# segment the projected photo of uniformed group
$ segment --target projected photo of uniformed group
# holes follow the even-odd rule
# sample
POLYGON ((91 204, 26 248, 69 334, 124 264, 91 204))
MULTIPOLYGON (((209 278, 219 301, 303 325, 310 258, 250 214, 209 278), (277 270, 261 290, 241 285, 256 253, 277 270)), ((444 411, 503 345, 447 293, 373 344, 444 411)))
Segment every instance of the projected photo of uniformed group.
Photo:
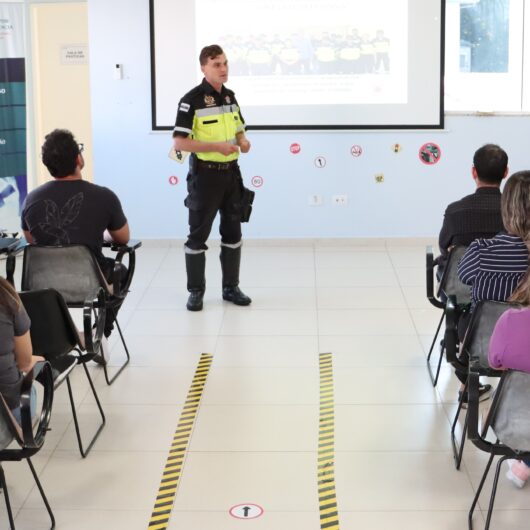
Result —
POLYGON ((231 76, 282 75, 349 75, 372 74, 388 74, 390 70, 391 43, 383 28, 373 32, 361 30, 357 28, 338 28, 334 31, 308 32, 304 31, 286 36, 278 34, 260 34, 255 36, 221 35, 218 40, 222 45, 229 60, 231 76))
POLYGON ((220 45, 228 62, 227 88, 234 91, 244 110, 245 121, 252 127, 291 126, 310 127, 321 124, 327 127, 439 124, 442 94, 443 0, 294 0, 163 0, 151 0, 153 5, 152 22, 152 81, 155 88, 153 98, 155 123, 173 127, 176 94, 183 94, 192 86, 202 84, 204 73, 197 60, 202 49, 213 44, 220 45))

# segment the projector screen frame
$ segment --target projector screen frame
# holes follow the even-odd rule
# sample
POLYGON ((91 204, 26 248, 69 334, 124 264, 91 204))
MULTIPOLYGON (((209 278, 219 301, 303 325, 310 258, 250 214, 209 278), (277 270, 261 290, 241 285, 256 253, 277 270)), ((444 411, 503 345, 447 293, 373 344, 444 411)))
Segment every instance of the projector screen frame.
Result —
MULTIPOLYGON (((346 125, 342 124, 332 125, 325 124, 309 125, 246 125, 247 130, 260 131, 305 131, 317 131, 324 130, 329 131, 368 130, 440 130, 445 128, 444 120, 445 116, 444 101, 445 50, 446 0, 440 0, 440 51, 439 106, 438 123, 430 124, 352 124, 346 125)), ((158 125, 157 120, 156 59, 155 32, 155 0, 149 0, 150 51, 151 77, 151 127, 153 131, 173 131, 173 125, 158 125)))

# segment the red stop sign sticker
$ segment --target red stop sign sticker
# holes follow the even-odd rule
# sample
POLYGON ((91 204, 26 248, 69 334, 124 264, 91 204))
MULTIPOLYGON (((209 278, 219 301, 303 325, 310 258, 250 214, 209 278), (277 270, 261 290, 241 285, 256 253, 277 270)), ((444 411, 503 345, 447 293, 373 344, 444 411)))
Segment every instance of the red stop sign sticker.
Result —
POLYGON ((300 144, 296 143, 292 143, 290 147, 290 150, 292 154, 296 154, 300 153, 301 149, 301 148, 300 144))
POLYGON ((179 180, 177 176, 170 176, 169 179, 169 184, 173 186, 178 184, 179 180))

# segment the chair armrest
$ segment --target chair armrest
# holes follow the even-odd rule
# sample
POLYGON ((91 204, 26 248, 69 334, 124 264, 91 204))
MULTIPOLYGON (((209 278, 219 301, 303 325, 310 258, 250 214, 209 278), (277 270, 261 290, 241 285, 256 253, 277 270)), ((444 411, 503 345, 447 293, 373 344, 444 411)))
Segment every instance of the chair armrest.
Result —
POLYGON ((435 261, 432 246, 426 246, 426 292, 428 300, 433 305, 438 308, 444 308, 444 304, 434 296, 434 273, 435 261))
POLYGON ((90 360, 96 355, 100 353, 101 343, 104 331, 106 312, 106 294, 101 287, 97 292, 95 297, 91 295, 87 297, 84 303, 83 310, 84 348, 86 355, 79 356, 81 361, 90 360))
POLYGON ((142 242, 138 240, 130 240, 128 244, 123 245, 112 242, 105 245, 117 253, 115 259, 114 268, 112 277, 113 295, 117 298, 124 298, 128 292, 134 275, 136 256, 136 250, 142 246, 142 242), (128 259, 127 276, 122 287, 120 280, 122 260, 127 253, 128 259))
POLYGON ((23 448, 32 452, 36 451, 43 445, 45 436, 50 422, 53 402, 54 388, 53 372, 50 363, 46 361, 40 361, 35 364, 31 371, 25 375, 22 385, 21 400, 22 406, 21 413, 23 436, 24 439, 23 448), (33 425, 30 406, 31 400, 31 388, 34 381, 39 382, 43 387, 42 405, 40 413, 38 425, 34 432, 33 425))
POLYGON ((481 369, 476 363, 471 363, 470 368, 468 382, 468 437, 476 447, 486 452, 502 456, 510 456, 514 457, 514 450, 504 444, 500 443, 498 439, 496 443, 492 443, 486 440, 485 436, 490 421, 493 416, 502 392, 502 388, 507 372, 503 373, 493 399, 485 426, 481 430, 479 423, 479 393, 481 369))
MULTIPOLYGON (((37 452, 43 444, 50 420, 53 401, 54 385, 51 365, 46 361, 36 363, 32 369, 24 375, 21 388, 20 404, 21 414, 21 425, 19 425, 2 397, 0 401, 1 412, 12 434, 19 444, 22 450, 22 458, 28 458, 37 452), (34 431, 31 415, 31 388, 35 380, 42 384, 44 389, 41 410, 37 427, 34 431)), ((1 452, 4 459, 9 460, 11 455, 14 460, 19 460, 20 449, 6 449, 1 452)))
POLYGON ((118 251, 123 248, 129 249, 136 250, 142 246, 142 241, 134 239, 130 239, 127 244, 121 244, 111 241, 105 241, 103 246, 109 248, 113 251, 119 252, 118 251))
POLYGON ((467 371, 468 367, 462 363, 460 361, 458 357, 459 347, 458 327, 459 311, 456 301, 456 297, 454 295, 450 295, 447 300, 445 308, 445 313, 446 317, 444 337, 447 361, 454 367, 462 370, 467 371))

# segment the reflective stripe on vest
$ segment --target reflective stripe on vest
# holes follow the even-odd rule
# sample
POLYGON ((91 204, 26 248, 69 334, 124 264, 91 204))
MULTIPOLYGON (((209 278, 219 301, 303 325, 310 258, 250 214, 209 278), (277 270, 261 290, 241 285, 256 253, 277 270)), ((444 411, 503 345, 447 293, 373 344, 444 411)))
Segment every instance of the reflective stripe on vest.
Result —
MULTIPOLYGON (((211 143, 218 142, 227 142, 237 146, 236 134, 244 131, 244 126, 240 118, 238 105, 222 105, 224 106, 209 107, 196 110, 193 125, 193 138, 199 141, 211 143)), ((227 156, 216 152, 202 152, 197 154, 197 158, 204 161, 227 162, 235 160, 239 157, 238 151, 227 156)))

